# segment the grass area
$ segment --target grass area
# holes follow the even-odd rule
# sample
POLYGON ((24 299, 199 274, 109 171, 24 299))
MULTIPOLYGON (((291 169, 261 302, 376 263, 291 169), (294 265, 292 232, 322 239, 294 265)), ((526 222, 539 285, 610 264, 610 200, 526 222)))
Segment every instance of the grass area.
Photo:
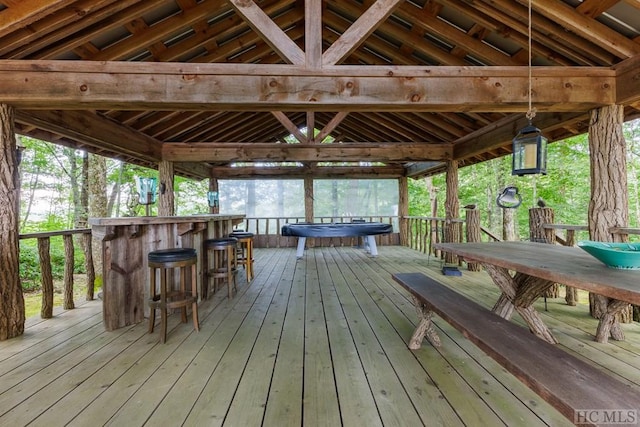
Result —
MULTIPOLYGON (((26 292, 24 294, 25 312, 25 317, 28 318, 33 316, 40 315, 42 304, 42 292, 40 291, 26 292)), ((86 297, 86 275, 81 274, 77 275, 74 275, 74 301, 84 301, 86 297)), ((64 294, 63 281, 54 281, 54 307, 61 306, 63 305, 64 294)), ((95 289, 94 294, 96 296, 100 289, 95 289)))

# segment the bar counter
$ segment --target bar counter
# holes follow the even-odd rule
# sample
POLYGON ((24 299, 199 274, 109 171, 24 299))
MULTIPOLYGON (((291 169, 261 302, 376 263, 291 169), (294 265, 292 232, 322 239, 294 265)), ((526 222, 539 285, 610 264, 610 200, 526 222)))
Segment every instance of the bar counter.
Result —
POLYGON ((142 322, 149 313, 147 301, 149 294, 149 270, 147 262, 147 254, 151 251, 161 249, 183 247, 196 248, 198 256, 197 277, 198 288, 201 295, 203 283, 202 246, 204 240, 225 236, 232 231, 233 226, 242 222, 245 215, 204 214, 187 216, 157 217, 95 218, 89 219, 93 237, 102 242, 103 267, 103 283, 102 292, 104 325, 107 330, 113 330, 129 325, 142 322))

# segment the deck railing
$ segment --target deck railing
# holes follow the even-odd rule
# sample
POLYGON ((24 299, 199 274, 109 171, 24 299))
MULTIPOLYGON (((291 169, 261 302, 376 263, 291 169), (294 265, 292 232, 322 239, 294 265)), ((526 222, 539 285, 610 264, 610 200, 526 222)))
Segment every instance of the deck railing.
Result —
POLYGON ((63 285, 64 289, 63 304, 63 309, 74 309, 74 284, 73 271, 75 263, 74 258, 75 251, 73 239, 73 235, 81 235, 85 260, 85 267, 87 278, 87 290, 86 299, 91 301, 94 297, 95 272, 92 253, 91 238, 91 229, 75 229, 70 230, 22 234, 18 236, 20 240, 37 239, 40 271, 41 275, 42 297, 41 318, 49 318, 53 317, 53 307, 54 291, 50 247, 50 238, 61 236, 63 241, 64 249, 64 270, 63 285))

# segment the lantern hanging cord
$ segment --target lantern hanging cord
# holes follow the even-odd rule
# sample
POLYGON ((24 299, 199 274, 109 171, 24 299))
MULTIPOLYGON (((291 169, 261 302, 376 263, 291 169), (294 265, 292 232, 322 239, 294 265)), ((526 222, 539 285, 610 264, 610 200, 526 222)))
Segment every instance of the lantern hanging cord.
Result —
POLYGON ((536 109, 532 107, 532 0, 529 0, 528 3, 528 110, 526 114, 526 117, 530 123, 536 114, 536 109))

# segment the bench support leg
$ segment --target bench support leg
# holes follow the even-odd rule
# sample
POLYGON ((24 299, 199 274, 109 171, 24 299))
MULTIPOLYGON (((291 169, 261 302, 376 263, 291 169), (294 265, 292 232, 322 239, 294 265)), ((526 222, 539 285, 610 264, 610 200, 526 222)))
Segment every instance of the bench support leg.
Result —
POLYGON ((432 318, 433 312, 429 309, 427 305, 418 300, 417 298, 413 297, 413 299, 420 322, 416 328, 409 342, 409 348, 412 350, 416 350, 420 348, 425 335, 427 339, 434 347, 440 347, 441 343, 440 339, 433 327, 432 318))
POLYGON ((306 243, 306 237, 299 237, 298 239, 296 255, 297 258, 300 259, 303 257, 306 243))

